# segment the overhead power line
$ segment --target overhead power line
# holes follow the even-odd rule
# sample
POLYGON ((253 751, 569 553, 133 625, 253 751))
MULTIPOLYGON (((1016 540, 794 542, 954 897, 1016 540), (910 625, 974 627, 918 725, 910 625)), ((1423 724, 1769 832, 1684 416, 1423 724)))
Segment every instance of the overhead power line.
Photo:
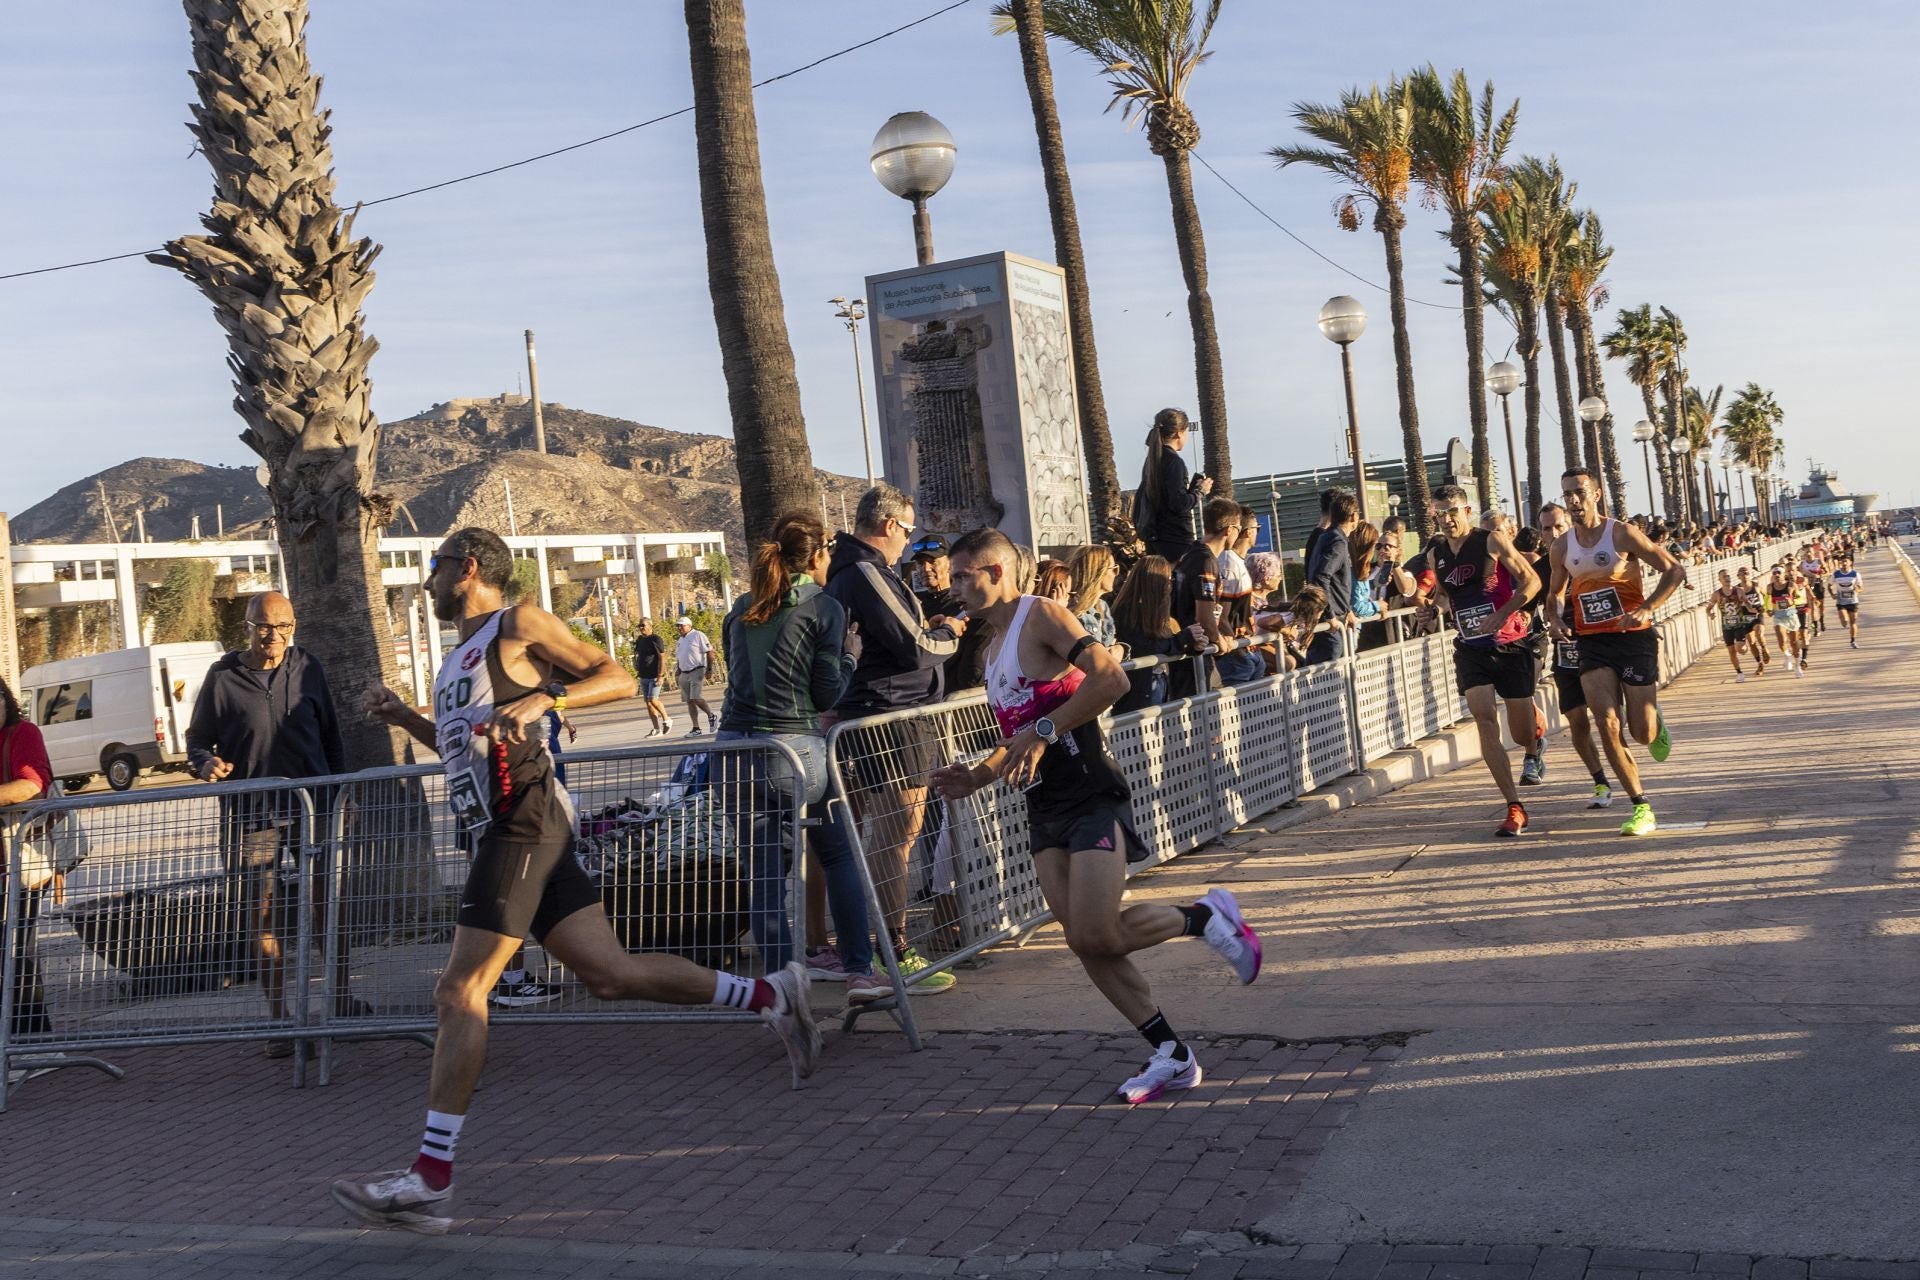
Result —
MULTIPOLYGON (((483 170, 359 203, 362 208, 383 204, 442 189, 511 170, 614 139, 691 113, 694 108, 690 105, 605 134, 483 170)), ((974 0, 955 0, 941 8, 870 38, 835 51, 805 64, 756 82, 753 88, 758 89, 801 74, 885 40, 970 4, 974 0)), ((45 267, 0 274, 1 281, 144 257, 158 248, 135 251, 45 267)))

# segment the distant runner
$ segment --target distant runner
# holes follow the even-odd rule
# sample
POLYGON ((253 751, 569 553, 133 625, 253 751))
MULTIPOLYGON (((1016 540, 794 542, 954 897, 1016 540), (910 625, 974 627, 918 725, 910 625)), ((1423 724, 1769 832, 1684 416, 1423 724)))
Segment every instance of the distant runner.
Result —
POLYGON ((1843 552, 1838 559, 1837 568, 1831 576, 1831 586, 1838 615, 1847 628, 1851 649, 1858 649, 1860 585, 1860 575, 1854 567, 1851 553, 1843 552))
POLYGON ((1798 678, 1805 675, 1800 664, 1804 658, 1804 641, 1800 610, 1795 606, 1796 588, 1784 563, 1773 568, 1766 591, 1776 643, 1785 657, 1786 668, 1798 678))

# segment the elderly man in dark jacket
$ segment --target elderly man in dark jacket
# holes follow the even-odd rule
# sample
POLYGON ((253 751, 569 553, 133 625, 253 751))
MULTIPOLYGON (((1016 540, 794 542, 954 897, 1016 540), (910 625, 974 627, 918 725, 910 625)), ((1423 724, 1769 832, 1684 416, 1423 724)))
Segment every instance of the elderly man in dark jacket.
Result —
MULTIPOLYGON (((277 591, 254 596, 247 609, 248 648, 226 654, 210 669, 198 695, 186 738, 190 771, 203 782, 268 778, 305 778, 345 772, 345 756, 335 708, 320 662, 293 644, 296 622, 291 601, 277 591)), ((298 919, 291 910, 273 911, 281 869, 300 871, 301 809, 290 790, 227 796, 220 806, 220 840, 227 871, 244 888, 244 919, 260 960, 260 982, 272 1017, 285 1018, 282 941, 290 941, 298 919)), ((339 1012, 352 1011, 346 984, 346 948, 340 947, 336 987, 339 1012)), ((315 823, 324 821, 332 793, 315 792, 315 823)), ((269 1041, 268 1056, 286 1057, 293 1051, 290 1040, 269 1041)))
MULTIPOLYGON (((914 538, 913 499, 884 482, 868 490, 859 501, 853 531, 836 537, 825 592, 843 605, 850 623, 858 627, 864 649, 848 689, 835 709, 836 719, 847 720, 933 704, 943 698, 943 667, 956 652, 967 625, 963 619, 943 616, 926 619, 915 596, 893 568, 914 538)), ((929 722, 908 719, 873 730, 880 741, 853 756, 854 802, 867 829, 866 858, 903 972, 926 967, 927 962, 906 947, 907 859, 923 828, 929 774, 943 763, 939 734, 929 722)), ((910 989, 920 994, 952 987, 951 973, 932 975, 910 989)))

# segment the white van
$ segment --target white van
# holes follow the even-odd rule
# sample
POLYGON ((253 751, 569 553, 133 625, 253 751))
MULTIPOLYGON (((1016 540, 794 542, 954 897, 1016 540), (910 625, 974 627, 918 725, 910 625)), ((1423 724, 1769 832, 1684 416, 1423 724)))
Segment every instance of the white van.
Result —
POLYGON ((183 766, 187 757, 186 734, 205 673, 225 652, 219 643, 208 641, 157 645, 50 662, 31 667, 22 676, 21 698, 30 719, 41 728, 54 774, 71 790, 83 785, 97 774, 104 774, 114 790, 131 789, 142 770, 183 766))

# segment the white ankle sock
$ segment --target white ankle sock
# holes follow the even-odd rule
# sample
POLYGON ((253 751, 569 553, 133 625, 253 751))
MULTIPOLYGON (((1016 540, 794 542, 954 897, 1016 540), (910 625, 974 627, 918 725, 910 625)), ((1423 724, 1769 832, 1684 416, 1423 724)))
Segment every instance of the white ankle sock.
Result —
POLYGON ((465 1119, 464 1115, 455 1115, 429 1110, 419 1154, 449 1163, 453 1163, 455 1150, 465 1119))

